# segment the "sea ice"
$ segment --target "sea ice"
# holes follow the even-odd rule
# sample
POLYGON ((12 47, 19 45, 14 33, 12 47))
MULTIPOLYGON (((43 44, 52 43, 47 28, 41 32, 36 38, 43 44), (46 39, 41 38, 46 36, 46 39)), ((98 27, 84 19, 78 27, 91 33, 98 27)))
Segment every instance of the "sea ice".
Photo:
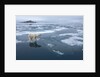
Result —
POLYGON ((46 44, 50 47, 53 47, 55 45, 51 44, 46 44))
POLYGON ((16 40, 16 43, 22 43, 22 41, 16 40))
POLYGON ((73 37, 69 37, 71 38, 61 40, 61 42, 65 43, 71 46, 78 45, 79 46, 83 45, 83 42, 82 41, 78 41, 78 40, 82 40, 82 38, 80 37, 75 37, 77 36, 73 37))
POLYGON ((52 51, 60 55, 64 55, 65 54, 60 51, 54 50, 52 51))

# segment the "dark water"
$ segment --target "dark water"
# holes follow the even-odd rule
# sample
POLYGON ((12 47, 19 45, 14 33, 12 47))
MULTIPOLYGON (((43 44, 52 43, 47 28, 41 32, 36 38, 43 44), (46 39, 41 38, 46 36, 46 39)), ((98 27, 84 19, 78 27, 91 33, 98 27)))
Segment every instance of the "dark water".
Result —
POLYGON ((42 40, 37 41, 35 44, 33 44, 28 42, 24 43, 17 43, 16 46, 17 50, 16 48, 16 60, 83 60, 83 54, 82 47, 78 46, 71 46, 62 44, 58 45, 55 45, 55 47, 48 47, 46 43, 48 42, 44 43, 46 42, 42 40), (57 54, 59 53, 52 51, 55 50, 61 50, 59 51, 63 53, 63 55, 59 54, 57 54))

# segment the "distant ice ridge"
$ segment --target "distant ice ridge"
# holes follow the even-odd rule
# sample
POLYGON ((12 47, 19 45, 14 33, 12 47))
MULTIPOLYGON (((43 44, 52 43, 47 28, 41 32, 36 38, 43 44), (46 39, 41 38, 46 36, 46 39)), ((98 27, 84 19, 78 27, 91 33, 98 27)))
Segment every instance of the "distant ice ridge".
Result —
POLYGON ((51 33, 58 31, 65 30, 63 29, 67 29, 69 28, 62 27, 60 28, 50 30, 38 31, 34 32, 26 31, 18 32, 18 30, 16 34, 17 36, 20 35, 33 33, 38 34, 51 33))
POLYGON ((83 40, 83 38, 78 36, 83 34, 83 31, 81 30, 77 30, 78 33, 68 33, 58 35, 61 36, 71 35, 71 37, 70 38, 61 40, 61 42, 65 43, 71 46, 78 45, 79 46, 83 45, 83 42, 78 40, 83 40))

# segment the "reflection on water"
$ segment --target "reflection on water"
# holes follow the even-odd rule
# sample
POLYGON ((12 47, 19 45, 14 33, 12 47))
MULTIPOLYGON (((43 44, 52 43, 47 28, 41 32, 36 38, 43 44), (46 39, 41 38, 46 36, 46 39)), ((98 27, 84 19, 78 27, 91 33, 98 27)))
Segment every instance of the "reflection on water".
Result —
POLYGON ((38 47, 41 47, 41 45, 38 45, 36 41, 34 42, 30 42, 29 45, 31 47, 36 47, 34 48, 38 47))

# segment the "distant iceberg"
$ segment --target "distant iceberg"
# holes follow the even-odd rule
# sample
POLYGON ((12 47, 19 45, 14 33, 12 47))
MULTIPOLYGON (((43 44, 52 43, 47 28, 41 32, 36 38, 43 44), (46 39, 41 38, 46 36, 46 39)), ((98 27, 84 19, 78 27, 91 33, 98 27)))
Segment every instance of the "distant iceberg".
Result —
POLYGON ((29 21, 24 21, 20 23, 36 23, 36 21, 28 20, 29 21))

